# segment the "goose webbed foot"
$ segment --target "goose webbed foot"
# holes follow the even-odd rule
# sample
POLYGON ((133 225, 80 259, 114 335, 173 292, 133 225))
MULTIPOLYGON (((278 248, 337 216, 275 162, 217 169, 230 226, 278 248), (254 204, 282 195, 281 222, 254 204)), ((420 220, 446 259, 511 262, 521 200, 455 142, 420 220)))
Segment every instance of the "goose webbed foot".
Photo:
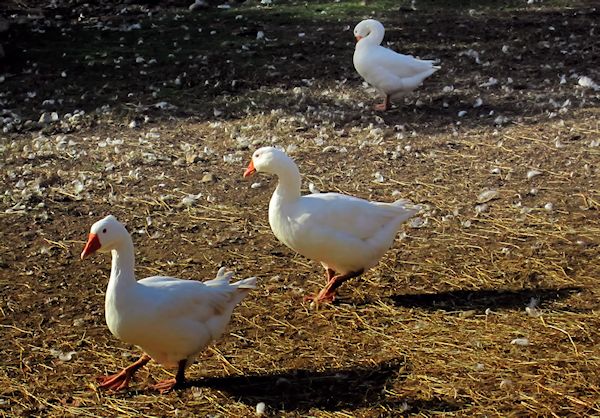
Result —
POLYGON ((166 379, 159 382, 154 385, 153 384, 153 389, 159 391, 161 395, 162 394, 169 392, 169 391, 181 388, 184 386, 185 380, 183 381, 179 381, 178 382, 176 378, 172 378, 170 379, 166 379))
POLYGON ((178 389, 184 387, 186 382, 185 375, 185 369, 187 362, 186 358, 178 362, 178 370, 175 378, 166 379, 159 382, 154 385, 152 389, 158 390, 162 394, 166 393, 172 390, 178 389))
POLYGON ((96 378, 100 389, 118 391, 127 389, 132 378, 137 370, 146 364, 152 359, 147 354, 143 354, 137 361, 115 374, 106 376, 101 376, 96 378))

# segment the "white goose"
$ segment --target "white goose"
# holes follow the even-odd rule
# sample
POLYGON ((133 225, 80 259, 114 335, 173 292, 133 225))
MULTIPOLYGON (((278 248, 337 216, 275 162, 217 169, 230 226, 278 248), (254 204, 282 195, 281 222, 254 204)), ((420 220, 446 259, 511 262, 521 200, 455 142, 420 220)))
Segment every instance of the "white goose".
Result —
POLYGON ((162 393, 185 383, 185 370, 205 347, 224 332, 234 308, 256 286, 256 278, 250 278, 229 284, 233 272, 226 272, 224 266, 219 270, 215 279, 203 282, 156 276, 136 281, 134 273, 134 249, 131 237, 123 225, 114 216, 110 215, 92 225, 87 243, 81 255, 82 259, 97 251, 112 253, 112 267, 105 300, 105 316, 108 327, 113 335, 125 342, 139 346, 145 352, 140 359, 116 374, 98 378, 101 388, 115 390, 125 389, 136 371, 152 359, 167 367, 177 367, 176 377, 159 382, 154 387, 162 393))
POLYGON ((383 26, 379 21, 372 19, 362 21, 356 25, 354 32, 357 42, 353 58, 354 67, 359 74, 370 84, 382 93, 385 97, 384 103, 374 106, 378 110, 389 110, 391 98, 397 98, 414 90, 421 85, 424 80, 440 68, 434 65, 434 61, 417 59, 412 56, 397 53, 380 45, 383 40, 385 31, 383 26))
POLYGON ((417 209, 405 207, 406 200, 392 203, 373 202, 338 193, 323 193, 300 196, 301 178, 298 168, 294 161, 281 150, 271 147, 264 147, 255 151, 243 177, 249 177, 257 171, 277 175, 279 181, 270 201, 268 216, 271 229, 279 241, 305 257, 320 262, 326 270, 327 284, 316 296, 308 298, 316 302, 329 302, 334 300, 336 290, 344 281, 360 275, 369 268, 373 267, 390 247, 401 224, 415 214, 417 209))

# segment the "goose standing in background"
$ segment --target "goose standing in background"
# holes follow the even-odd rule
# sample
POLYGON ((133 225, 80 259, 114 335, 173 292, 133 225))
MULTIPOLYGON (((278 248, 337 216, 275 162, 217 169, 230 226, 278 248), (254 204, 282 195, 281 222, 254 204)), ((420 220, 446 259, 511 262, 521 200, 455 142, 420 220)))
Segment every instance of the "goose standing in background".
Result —
POLYGON ((391 99, 401 97, 419 87, 424 80, 441 68, 434 65, 434 61, 417 59, 412 56, 397 53, 380 45, 383 40, 385 31, 383 26, 379 21, 372 19, 362 21, 356 25, 354 32, 357 42, 353 58, 354 67, 367 83, 373 86, 385 96, 384 102, 375 106, 376 110, 388 110, 391 104, 391 99))

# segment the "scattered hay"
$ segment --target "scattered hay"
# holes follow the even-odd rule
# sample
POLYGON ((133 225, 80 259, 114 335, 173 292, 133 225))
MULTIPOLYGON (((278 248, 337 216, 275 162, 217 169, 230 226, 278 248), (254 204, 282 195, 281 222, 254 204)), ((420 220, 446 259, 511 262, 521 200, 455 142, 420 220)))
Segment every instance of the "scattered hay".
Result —
MULTIPOLYGON (((586 75, 585 60, 565 58, 559 51, 569 37, 583 55, 597 50, 597 41, 587 36, 594 15, 589 11, 552 8, 523 12, 445 12, 443 16, 426 10, 402 15, 401 33, 391 24, 390 38, 442 59, 445 71, 435 75, 409 103, 382 115, 364 109, 370 101, 350 72, 340 73, 339 61, 349 62, 352 45, 340 39, 341 24, 307 20, 293 60, 272 59, 297 29, 278 25, 276 16, 258 15, 268 41, 245 41, 255 53, 257 73, 243 66, 249 57, 213 53, 196 38, 187 45, 182 26, 208 22, 230 35, 237 11, 193 16, 194 21, 167 19, 170 36, 183 46, 176 59, 200 55, 203 66, 181 65, 199 79, 221 80, 221 87, 200 88, 192 79, 168 96, 152 97, 145 85, 175 78, 183 68, 164 61, 149 65, 144 83, 116 78, 94 100, 68 101, 90 89, 71 68, 64 68, 72 85, 58 114, 72 113, 66 124, 11 131, 0 139, 3 175, 0 221, 0 324, 1 330, 0 413, 7 416, 254 416, 261 401, 268 416, 396 416, 400 414, 589 416, 600 414, 600 368, 598 302, 600 211, 598 94, 544 66, 550 59, 565 60, 564 70, 586 75), (220 264, 236 270, 238 276, 259 276, 259 287, 235 311, 229 333, 202 354, 190 371, 191 387, 160 397, 147 388, 170 372, 152 363, 138 373, 129 392, 113 394, 96 391, 93 377, 117 371, 140 353, 110 335, 104 323, 103 300, 110 265, 104 255, 83 263, 78 260, 90 224, 110 212, 125 221, 135 240, 139 276, 165 274, 194 279, 208 278, 220 264), (377 267, 341 287, 338 303, 312 310, 301 299, 324 284, 320 266, 292 253, 272 236, 265 215, 274 180, 262 177, 256 189, 240 177, 254 147, 275 143, 294 155, 304 176, 304 189, 334 190, 389 202, 401 196, 424 206, 418 221, 407 227, 377 267), (108 110, 100 107, 114 91, 141 92, 135 100, 121 98, 108 110), (455 46, 471 40, 478 32, 478 64, 455 46), (231 59, 242 74, 204 75, 205 68, 225 68, 224 59, 231 59), (569 30, 552 32, 552 45, 546 48, 544 26, 564 27, 569 30), (304 60, 314 53, 313 43, 323 48, 323 62, 304 60), (521 60, 499 52, 529 47, 521 60), (435 17, 435 30, 416 30, 435 17), (499 31, 507 20, 513 23, 511 35, 499 31), (70 106, 87 109, 76 118, 70 106), (162 100, 178 107, 155 108, 162 100), (459 121, 456 115, 467 106, 469 110, 459 121), (224 85, 232 86, 227 97, 222 96, 224 85), (492 76, 498 84, 482 87, 492 76)), ((15 104, 28 89, 38 88, 38 97, 49 97, 32 75, 17 73, 8 100, 15 104)), ((145 48, 162 50, 166 34, 141 30, 145 48)), ((56 64, 41 53, 32 56, 46 75, 56 64)), ((67 49, 84 59, 89 35, 67 49)), ((19 102, 22 117, 32 117, 38 110, 32 101, 19 102)), ((93 60, 117 59, 118 48, 93 60)), ((350 8, 344 18, 353 23, 359 13, 350 8)), ((131 34, 104 32, 109 40, 131 34)), ((48 39, 59 36, 49 28, 48 39)))

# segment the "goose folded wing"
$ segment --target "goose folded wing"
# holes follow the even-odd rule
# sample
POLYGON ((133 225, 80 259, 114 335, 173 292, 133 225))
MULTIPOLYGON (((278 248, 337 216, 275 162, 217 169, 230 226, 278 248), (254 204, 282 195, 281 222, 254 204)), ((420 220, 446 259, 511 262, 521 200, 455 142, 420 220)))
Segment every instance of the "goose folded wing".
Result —
POLYGON ((348 234, 360 239, 367 239, 382 227, 394 219, 406 213, 406 209, 401 206, 396 206, 388 203, 372 202, 351 196, 334 193, 305 195, 296 209, 296 222, 301 226, 309 227, 316 226, 322 229, 329 229, 348 234))
POLYGON ((387 48, 379 47, 375 56, 374 65, 391 72, 398 77, 410 77, 428 70, 432 68, 432 62, 427 60, 419 60, 410 55, 406 55, 395 52, 387 48))
POLYGON ((153 302, 156 310, 164 320, 175 319, 185 317, 203 322, 209 321, 218 316, 222 315, 230 309, 236 289, 228 284, 217 286, 208 286, 201 282, 186 280, 163 278, 147 278, 138 282, 161 291, 152 293, 153 302))

